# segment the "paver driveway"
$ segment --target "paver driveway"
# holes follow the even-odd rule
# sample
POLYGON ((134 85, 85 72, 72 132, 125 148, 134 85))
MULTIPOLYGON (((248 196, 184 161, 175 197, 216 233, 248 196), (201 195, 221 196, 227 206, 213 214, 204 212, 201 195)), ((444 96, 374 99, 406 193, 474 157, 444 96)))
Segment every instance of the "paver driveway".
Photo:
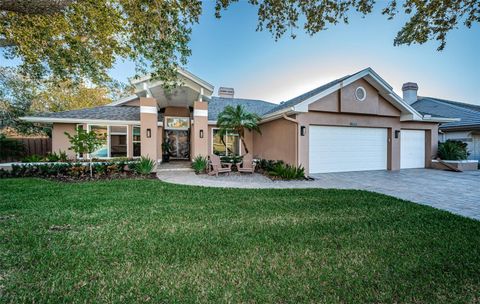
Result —
POLYGON ((318 180, 314 181, 322 188, 348 188, 369 190, 382 193, 449 211, 464 216, 480 220, 480 171, 468 171, 459 173, 446 171, 423 169, 406 169, 398 171, 372 171, 317 174, 312 175, 318 180))
POLYGON ((233 173, 228 176, 223 175, 218 177, 203 175, 197 175, 192 172, 175 171, 158 173, 159 179, 173 183, 217 187, 250 188, 324 188, 357 189, 368 190, 378 192, 445 210, 468 217, 480 220, 480 171, 472 171, 459 173, 427 169, 409 169, 397 171, 372 171, 314 174, 315 181, 273 181, 263 175, 257 174, 252 175, 233 173))

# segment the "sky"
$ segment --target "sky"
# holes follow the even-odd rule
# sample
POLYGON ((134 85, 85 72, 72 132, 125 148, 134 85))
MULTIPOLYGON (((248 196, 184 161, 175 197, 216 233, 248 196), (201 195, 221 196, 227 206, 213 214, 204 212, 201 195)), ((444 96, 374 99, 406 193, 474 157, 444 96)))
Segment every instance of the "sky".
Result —
MULTIPOLYGON (((296 39, 291 39, 288 34, 276 42, 268 31, 257 32, 257 9, 242 0, 234 4, 223 12, 221 20, 214 17, 214 0, 206 0, 203 9, 199 24, 194 26, 190 46, 193 54, 185 68, 199 77, 215 86, 215 96, 220 86, 234 87, 235 97, 259 99, 277 103, 299 95, 337 78, 354 73, 369 66, 394 87, 395 92, 401 96, 401 84, 411 81, 419 84, 419 96, 428 96, 472 103, 480 105, 480 79, 478 75, 480 68, 480 27, 477 23, 472 29, 460 28, 449 33, 447 37, 447 46, 442 52, 437 52, 438 42, 434 41, 422 45, 400 46, 393 46, 393 39, 408 18, 402 13, 393 20, 389 20, 380 13, 383 4, 378 5, 372 14, 362 18, 360 14, 354 12, 350 14, 350 21, 348 25, 340 24, 311 36, 304 33, 301 27, 295 30, 296 39)), ((135 73, 133 63, 128 61, 120 61, 111 72, 111 76, 121 81, 125 81, 135 73)))

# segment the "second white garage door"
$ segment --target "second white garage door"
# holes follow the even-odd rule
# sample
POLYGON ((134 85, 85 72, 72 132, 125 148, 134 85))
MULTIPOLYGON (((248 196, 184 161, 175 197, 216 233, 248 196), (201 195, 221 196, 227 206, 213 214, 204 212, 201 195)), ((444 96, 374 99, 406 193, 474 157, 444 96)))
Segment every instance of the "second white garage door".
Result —
POLYGON ((425 168, 425 131, 421 130, 408 130, 402 129, 400 133, 401 135, 401 152, 400 163, 402 169, 411 168, 425 168))
POLYGON ((338 127, 322 126, 310 126, 309 131, 309 169, 310 173, 342 172, 351 171, 378 170, 383 170, 387 169, 387 129, 383 128, 338 127))

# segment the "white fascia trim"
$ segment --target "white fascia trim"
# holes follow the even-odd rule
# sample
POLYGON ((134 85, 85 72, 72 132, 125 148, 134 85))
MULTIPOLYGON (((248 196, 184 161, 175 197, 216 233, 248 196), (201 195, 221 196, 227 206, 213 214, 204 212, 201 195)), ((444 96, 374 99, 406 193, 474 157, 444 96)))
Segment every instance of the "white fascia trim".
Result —
POLYGON ((159 122, 158 121, 157 126, 163 127, 163 122, 159 122))
POLYGON ((215 120, 209 120, 208 123, 208 125, 217 125, 217 121, 215 120))
MULTIPOLYGON (((202 79, 188 71, 178 67, 177 71, 179 74, 191 80, 201 86, 213 92, 214 88, 215 87, 211 84, 202 79)), ((150 80, 151 80, 151 75, 143 75, 138 78, 131 78, 129 79, 132 84, 135 84, 150 80)))
POLYGON ((137 95, 133 94, 128 96, 120 98, 120 99, 109 104, 106 106, 116 106, 121 105, 128 102, 136 99, 139 98, 137 95))
POLYGON ((195 116, 202 117, 208 117, 208 110, 194 109, 193 114, 194 118, 195 116))
POLYGON ((273 116, 273 119, 277 118, 277 116, 282 116, 282 115, 287 113, 292 112, 294 111, 294 107, 289 107, 282 109, 263 116, 261 120, 261 122, 266 121, 273 120, 271 119, 273 116))
POLYGON ((140 121, 115 120, 108 120, 92 119, 70 118, 60 118, 40 117, 36 117, 26 116, 19 119, 30 122, 49 123, 71 123, 100 124, 119 125, 140 124, 140 121))
POLYGON ((156 106, 140 106, 140 113, 157 114, 158 110, 156 106))

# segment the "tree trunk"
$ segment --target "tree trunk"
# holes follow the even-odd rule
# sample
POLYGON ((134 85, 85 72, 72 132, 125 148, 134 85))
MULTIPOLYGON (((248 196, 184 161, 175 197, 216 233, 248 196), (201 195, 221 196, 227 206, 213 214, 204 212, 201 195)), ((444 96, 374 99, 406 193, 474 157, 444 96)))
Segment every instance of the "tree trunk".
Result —
POLYGON ((93 177, 92 166, 92 158, 90 158, 89 166, 90 168, 89 167, 90 171, 90 177, 92 178, 93 177))
POLYGON ((247 146, 243 137, 244 136, 240 136, 241 141, 245 150, 245 154, 248 154, 249 152, 247 146))

